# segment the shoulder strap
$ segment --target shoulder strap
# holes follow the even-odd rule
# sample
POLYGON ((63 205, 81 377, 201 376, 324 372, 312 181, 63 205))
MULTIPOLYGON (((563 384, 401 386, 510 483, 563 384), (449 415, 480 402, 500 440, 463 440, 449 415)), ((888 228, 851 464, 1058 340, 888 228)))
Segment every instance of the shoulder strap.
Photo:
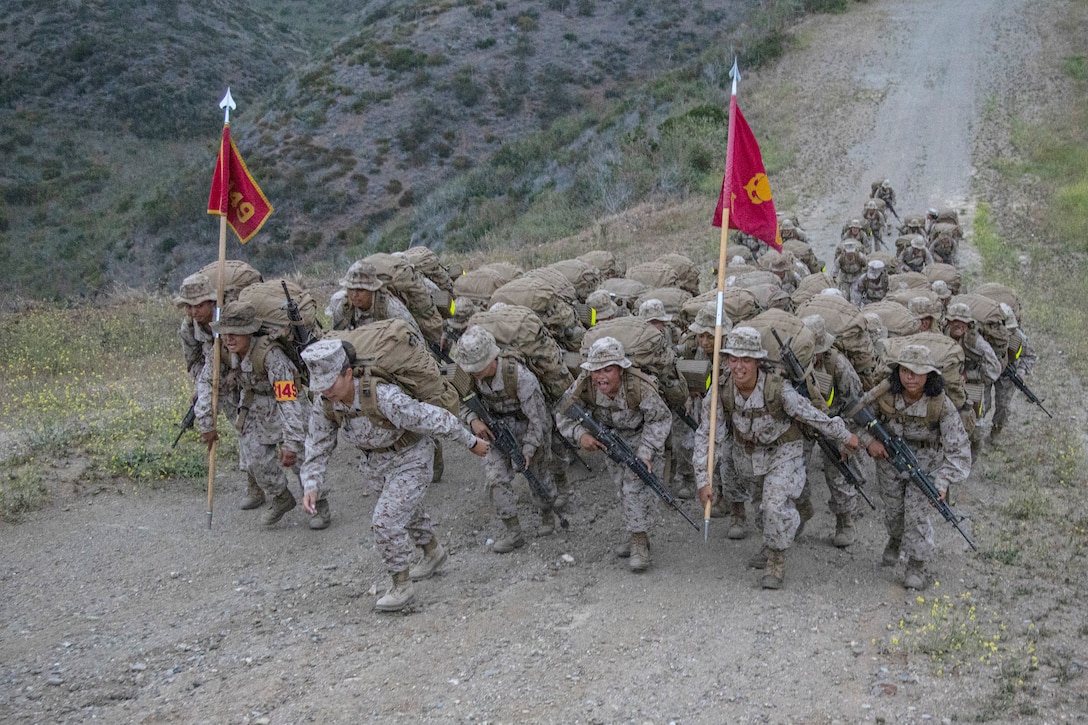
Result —
POLYGON ((643 385, 648 385, 652 390, 657 391, 657 382, 655 377, 644 372, 638 368, 633 366, 625 370, 624 381, 628 409, 633 410, 637 410, 640 406, 643 399, 644 391, 643 385))

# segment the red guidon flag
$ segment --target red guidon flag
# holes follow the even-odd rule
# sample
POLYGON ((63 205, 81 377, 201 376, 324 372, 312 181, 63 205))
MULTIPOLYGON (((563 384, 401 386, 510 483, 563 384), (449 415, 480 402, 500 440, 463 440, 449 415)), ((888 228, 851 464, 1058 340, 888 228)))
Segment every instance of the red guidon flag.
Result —
POLYGON ((260 188, 253 179, 230 136, 229 125, 224 125, 221 143, 209 198, 207 212, 213 215, 224 216, 243 244, 253 237, 272 213, 273 208, 260 188))
POLYGON ((728 199, 728 228, 736 229, 759 239, 781 252, 782 246, 770 185, 757 141, 740 111, 735 93, 731 96, 726 166, 721 191, 714 215, 713 226, 721 227, 724 207, 728 199))

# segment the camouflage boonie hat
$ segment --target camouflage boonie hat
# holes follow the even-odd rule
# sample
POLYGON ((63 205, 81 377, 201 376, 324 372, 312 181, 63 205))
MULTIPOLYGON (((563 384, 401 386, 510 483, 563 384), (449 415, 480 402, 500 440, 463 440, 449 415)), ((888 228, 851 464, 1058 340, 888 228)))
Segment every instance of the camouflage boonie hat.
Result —
POLYGON ((217 300, 217 294, 209 278, 201 273, 195 273, 185 278, 180 286, 179 295, 173 300, 177 306, 198 305, 204 302, 217 300))
POLYGON ((836 288, 829 288, 822 290, 819 294, 822 296, 832 296, 845 297, 844 293, 840 289, 836 288))
POLYGON ((638 317, 648 321, 659 321, 668 322, 672 320, 673 316, 667 312, 662 301, 658 299, 646 299, 639 307, 637 315, 638 317))
POLYGON ((457 297, 453 302, 453 313, 448 321, 448 325, 455 330, 463 330, 467 325, 469 318, 481 310, 472 299, 467 297, 457 297))
POLYGON ((916 236, 911 239, 910 247, 916 249, 926 249, 926 243, 924 238, 920 236, 916 236))
POLYGON ((909 370, 917 374, 923 375, 938 371, 935 361, 931 352, 927 347, 920 345, 905 345, 893 363, 909 370))
POLYGON ((969 306, 964 303, 954 303, 949 306, 945 316, 947 321, 959 321, 971 324, 974 320, 969 306))
POLYGON ((947 284, 944 280, 935 280, 931 285, 932 291, 937 294, 940 300, 944 300, 949 299, 952 295, 951 291, 947 284))
POLYGON ((908 310, 919 319, 923 319, 929 317, 939 319, 944 310, 943 305, 938 301, 932 300, 924 296, 921 296, 910 299, 908 303, 908 310))
MULTIPOLYGON (((689 331, 698 334, 702 334, 706 333, 711 334, 715 333, 717 310, 715 301, 708 301, 698 312, 694 320, 688 327, 689 331)), ((732 322, 728 317, 723 315, 722 324, 723 334, 727 334, 732 328, 732 322)))
POLYGON ((885 268, 884 262, 878 259, 869 260, 867 267, 867 276, 871 279, 878 279, 885 268))
POLYGON ((848 225, 848 228, 856 228, 860 229, 862 225, 861 221, 858 219, 851 219, 848 225))
POLYGON ((475 325, 467 329, 451 352, 451 356, 461 369, 469 373, 478 373, 484 370, 494 360, 498 357, 500 350, 493 335, 481 326, 475 325))
POLYGON ((776 272, 782 272, 789 271, 793 266, 792 255, 783 254, 783 253, 768 252, 767 255, 775 255, 770 257, 769 270, 776 272))
POLYGON ((797 229, 791 219, 785 219, 779 224, 780 231, 791 231, 797 229))
POLYGON ((815 339, 815 343, 814 352, 818 354, 826 352, 833 346, 835 338, 827 331, 825 322, 820 315, 811 315, 803 318, 802 321, 805 327, 811 331, 815 339))
POLYGON ((739 255, 736 255, 731 258, 727 264, 727 267, 731 267, 742 266, 746 264, 746 261, 744 257, 739 255))
POLYGON ((856 240, 850 239, 843 242, 843 252, 856 252, 858 249, 858 244, 856 240))
POLYGON ((586 361, 580 364, 581 369, 593 372, 613 365, 617 365, 623 368, 629 368, 633 363, 626 357, 622 343, 615 338, 606 336, 595 341, 591 346, 588 352, 586 361))
POLYGON ((310 390, 320 393, 327 391, 334 384, 344 368, 348 366, 348 359, 341 340, 330 339, 316 342, 308 346, 301 354, 302 358, 306 365, 310 375, 310 390))
POLYGON ((245 302, 236 301, 226 304, 221 311, 219 320, 211 323, 212 330, 220 335, 231 334, 240 335, 253 334, 261 328, 261 321, 257 318, 256 311, 252 304, 245 302))
POLYGON ((740 358, 752 358, 759 359, 766 358, 768 354, 763 346, 761 334, 753 327, 743 326, 732 329, 727 336, 725 345, 721 352, 727 355, 740 358))
POLYGON ((596 318, 598 321, 612 318, 618 313, 619 309, 615 303, 610 293, 606 290, 598 289, 586 297, 586 305, 596 311, 596 318))
POLYGON ((1013 330, 1018 328, 1019 324, 1014 311, 1007 303, 1002 302, 1000 305, 1000 309, 1005 316, 1005 320, 1004 324, 1006 329, 1013 330))
POLYGON ((382 287, 382 282, 378 276, 376 268, 372 264, 360 260, 352 264, 345 277, 339 281, 339 285, 349 290, 356 289, 361 289, 375 291, 382 287))

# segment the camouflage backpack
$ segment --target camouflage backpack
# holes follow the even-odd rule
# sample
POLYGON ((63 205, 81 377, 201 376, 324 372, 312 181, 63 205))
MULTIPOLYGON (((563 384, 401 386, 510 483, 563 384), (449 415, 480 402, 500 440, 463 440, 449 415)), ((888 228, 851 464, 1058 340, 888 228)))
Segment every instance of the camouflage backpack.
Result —
POLYGON ((441 290, 452 296, 453 292, 453 282, 447 269, 441 262, 436 253, 428 247, 422 246, 413 246, 404 251, 404 255, 417 271, 432 282, 441 290))
POLYGON ((585 333, 580 351, 581 361, 588 359, 589 349, 595 341, 604 337, 612 337, 620 341, 623 346, 626 357, 643 372, 655 377, 658 390, 670 407, 683 407, 688 396, 687 385, 682 381, 676 368, 675 354, 667 337, 653 325, 638 317, 632 316, 607 320, 598 324, 585 333))
POLYGON ((548 267, 561 273, 573 285, 578 301, 584 302, 587 296, 599 287, 600 281, 600 273, 598 269, 584 261, 577 259, 568 259, 553 263, 548 267))
MULTIPOLYGON (((865 314, 873 313, 878 316, 888 333, 889 337, 900 337, 914 334, 920 331, 920 322, 905 306, 909 303, 909 299, 904 302, 890 300, 886 298, 884 300, 866 305, 864 309, 865 314)), ((906 289, 899 292, 907 292, 906 289)))
POLYGON ((598 269, 599 275, 602 280, 617 278, 622 278, 626 271, 626 267, 612 252, 605 250, 592 250, 576 258, 598 269))
POLYGON ((298 339, 312 341, 321 338, 322 332, 317 317, 318 305, 310 294, 293 281, 276 279, 248 285, 239 292, 239 301, 252 304, 262 325, 255 338, 255 346, 249 355, 255 374, 262 380, 265 376, 265 358, 271 346, 280 347, 300 372, 302 385, 308 384, 309 376, 308 370, 294 344, 295 328, 289 317, 287 297, 282 286, 286 284, 293 302, 298 306, 302 321, 298 339))
MULTIPOLYGON (((264 281, 262 275, 254 268, 246 262, 238 260, 225 260, 224 267, 224 304, 238 299, 240 291, 250 285, 264 281)), ((218 282, 219 266, 217 262, 205 266, 198 272, 208 277, 212 284, 213 289, 217 288, 218 282)))
POLYGON ((682 254, 672 253, 658 257, 655 262, 668 266, 675 272, 678 278, 677 286, 693 295, 699 295, 699 269, 690 258, 682 254))
POLYGON ((529 368, 538 379, 547 402, 552 405, 563 395, 573 382, 573 377, 563 361, 563 351, 551 336, 537 315, 530 308, 514 305, 507 305, 497 309, 479 312, 469 318, 467 326, 479 325, 493 335, 501 351, 514 355, 529 368))
POLYGON ((415 319, 426 339, 435 345, 440 343, 443 329, 442 318, 426 285, 407 257, 402 254, 375 253, 364 258, 364 261, 373 265, 386 290, 401 300, 415 319))
POLYGON ((508 282, 520 276, 520 272, 512 276, 509 269, 492 265, 487 265, 474 270, 467 271, 453 281, 454 297, 466 297, 481 305, 486 306, 490 304, 490 300, 495 291, 508 282))
POLYGON ((796 310, 797 317, 802 318, 812 315, 820 315, 824 320, 827 331, 835 337, 835 347, 847 357, 858 374, 866 390, 871 389, 886 377, 886 368, 874 348, 865 318, 860 309, 842 297, 834 295, 818 295, 796 310))
POLYGON ((680 277, 671 266, 660 262, 648 262, 628 268, 626 278, 636 280, 644 284, 649 288, 672 287, 680 287, 680 277))

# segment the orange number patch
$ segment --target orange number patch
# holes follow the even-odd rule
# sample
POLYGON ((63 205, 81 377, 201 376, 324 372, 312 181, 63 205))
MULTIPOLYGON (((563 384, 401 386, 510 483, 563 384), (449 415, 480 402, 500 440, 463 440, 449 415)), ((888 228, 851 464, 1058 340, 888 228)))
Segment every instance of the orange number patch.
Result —
POLYGON ((274 392, 277 402, 284 402, 297 400, 298 390, 294 380, 285 380, 283 381, 275 381, 273 385, 274 392))

